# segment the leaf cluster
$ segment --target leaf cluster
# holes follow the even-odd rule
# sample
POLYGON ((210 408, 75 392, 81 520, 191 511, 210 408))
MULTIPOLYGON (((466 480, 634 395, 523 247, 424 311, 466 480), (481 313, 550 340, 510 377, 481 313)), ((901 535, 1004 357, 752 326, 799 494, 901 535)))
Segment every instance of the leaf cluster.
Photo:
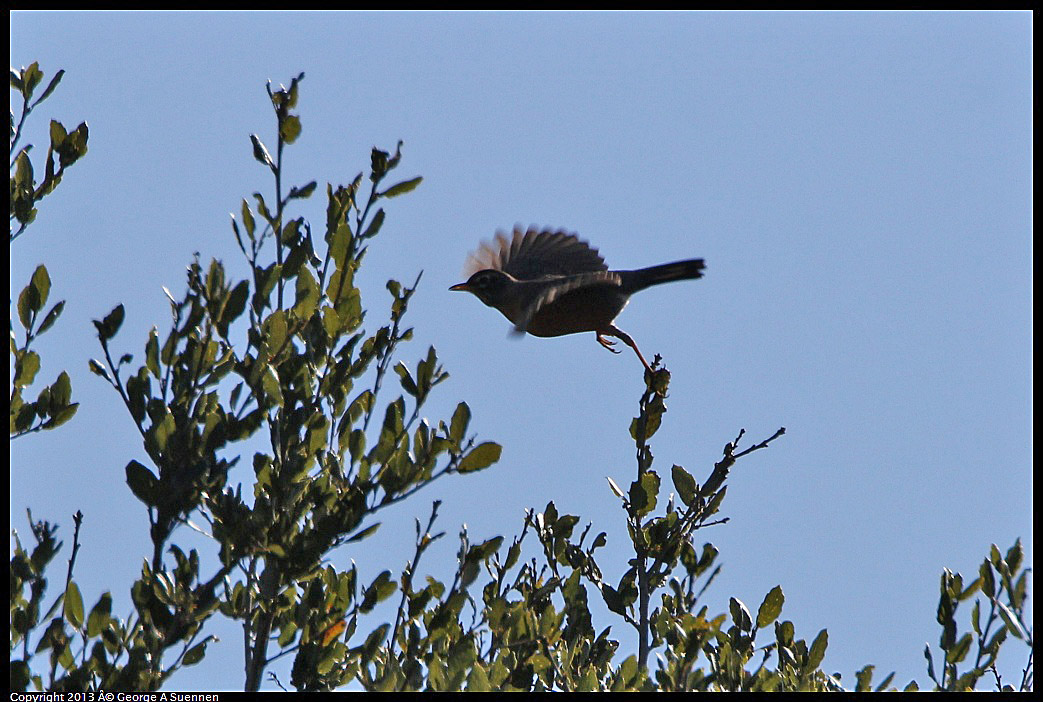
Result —
POLYGON ((1026 619, 1029 568, 1024 568, 1024 554, 1020 539, 1003 554, 994 543, 978 570, 978 577, 965 585, 963 576, 945 569, 941 577, 937 620, 942 629, 938 645, 943 655, 937 665, 929 643, 924 650, 929 676, 939 691, 973 691, 982 678, 990 675, 999 691, 1023 691, 1033 689, 1033 671, 1031 654, 1017 685, 1004 684, 996 667, 1001 646, 1009 635, 1023 641, 1031 651, 1034 643, 1032 629, 1026 619), (959 605, 975 596, 970 617, 971 630, 959 636, 956 614, 959 605), (973 662, 969 668, 961 671, 960 664, 966 662, 973 652, 973 662), (988 607, 982 623, 982 602, 988 607))
MULTIPOLYGON (((12 315, 10 327, 10 353, 14 368, 10 401, 10 434, 12 439, 42 430, 54 429, 68 421, 75 415, 79 404, 71 402, 71 381, 64 370, 52 384, 43 388, 34 400, 26 400, 23 392, 33 384, 41 367, 40 355, 30 348, 34 341, 53 326, 64 309, 65 300, 59 301, 43 313, 51 288, 51 279, 45 266, 40 264, 17 298, 17 314, 12 315), (17 318, 21 332, 16 333, 14 323, 17 318)), ((87 153, 88 130, 85 123, 70 133, 59 122, 52 120, 44 181, 37 183, 29 155, 33 145, 18 147, 28 115, 56 89, 65 72, 59 69, 40 95, 35 95, 45 76, 35 61, 27 68, 11 69, 11 88, 21 99, 21 108, 17 123, 12 109, 10 127, 10 210, 12 243, 35 219, 37 202, 56 188, 65 169, 87 153), (59 156, 57 168, 54 160, 55 154, 59 156)))
POLYGON ((54 92, 64 75, 64 70, 59 70, 51 79, 43 91, 33 100, 37 88, 43 83, 44 75, 36 61, 28 67, 10 71, 10 87, 21 99, 20 111, 17 122, 13 108, 10 117, 10 207, 11 227, 10 240, 14 242, 36 218, 38 202, 55 190, 62 178, 65 170, 86 155, 89 130, 86 121, 71 131, 56 120, 51 120, 49 132, 50 142, 45 162, 44 177, 38 181, 30 156, 32 144, 19 145, 27 118, 34 109, 54 92))
POLYGON ((20 342, 14 331, 12 319, 10 350, 14 366, 10 404, 10 434, 12 439, 42 430, 54 429, 70 420, 76 413, 79 403, 71 402, 72 387, 68 373, 63 370, 51 385, 44 387, 37 395, 36 399, 27 401, 23 395, 26 388, 33 384, 41 367, 40 355, 30 347, 39 336, 50 329, 61 314, 65 304, 64 300, 55 303, 45 314, 40 315, 48 300, 51 287, 51 281, 45 266, 41 264, 36 269, 29 283, 20 293, 17 303, 17 318, 23 330, 23 336, 20 342))

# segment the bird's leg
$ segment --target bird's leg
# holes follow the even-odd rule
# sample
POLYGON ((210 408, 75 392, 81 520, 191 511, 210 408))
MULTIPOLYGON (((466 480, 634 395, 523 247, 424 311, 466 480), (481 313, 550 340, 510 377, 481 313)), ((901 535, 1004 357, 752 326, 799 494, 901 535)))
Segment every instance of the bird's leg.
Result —
POLYGON ((612 352, 617 354, 621 352, 613 347, 615 342, 611 341, 604 337, 600 331, 597 331, 596 334, 597 340, 603 347, 612 352))
POLYGON ((598 336, 598 341, 609 348, 608 344, 613 343, 603 339, 602 334, 614 336, 620 339, 634 350, 640 360, 645 368, 650 373, 654 372, 631 337, 627 334, 611 324, 597 332, 598 336))

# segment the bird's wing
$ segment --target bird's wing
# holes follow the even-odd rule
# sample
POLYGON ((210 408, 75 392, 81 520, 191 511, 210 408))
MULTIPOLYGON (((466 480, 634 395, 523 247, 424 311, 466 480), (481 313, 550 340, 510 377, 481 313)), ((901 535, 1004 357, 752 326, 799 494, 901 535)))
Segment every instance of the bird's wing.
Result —
POLYGON ((533 280, 550 276, 566 276, 607 270, 607 266, 597 250, 575 236, 562 231, 538 230, 531 226, 526 232, 516 225, 510 240, 504 232, 497 232, 495 242, 483 242, 478 249, 470 255, 465 271, 468 276, 480 270, 491 269, 501 270, 518 280, 533 280))
POLYGON ((528 283, 530 285, 539 285, 539 290, 527 307, 523 311, 523 315, 516 323, 514 329, 516 333, 523 334, 527 331, 529 323, 540 309, 566 293, 579 288, 594 285, 608 285, 617 287, 621 285, 622 279, 618 272, 603 270, 582 273, 544 281, 528 283))

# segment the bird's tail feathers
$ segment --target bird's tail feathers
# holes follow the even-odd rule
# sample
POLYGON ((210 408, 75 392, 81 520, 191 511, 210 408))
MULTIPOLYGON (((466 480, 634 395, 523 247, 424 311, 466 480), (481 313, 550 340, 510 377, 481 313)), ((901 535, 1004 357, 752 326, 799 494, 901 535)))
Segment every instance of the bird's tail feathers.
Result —
POLYGON ((691 259, 649 267, 628 272, 630 292, 635 292, 653 285, 680 280, 695 279, 702 277, 705 266, 703 259, 691 259))

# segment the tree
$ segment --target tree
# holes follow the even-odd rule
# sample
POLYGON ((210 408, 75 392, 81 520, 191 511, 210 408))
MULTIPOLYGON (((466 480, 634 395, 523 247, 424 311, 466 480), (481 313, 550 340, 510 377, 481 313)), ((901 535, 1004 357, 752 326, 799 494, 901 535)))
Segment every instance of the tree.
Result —
MULTIPOLYGON (((127 622, 112 615, 108 592, 87 612, 73 577, 79 520, 64 590, 44 619, 63 608, 36 637, 47 565, 60 548, 50 523, 33 524, 35 549, 16 548, 12 561, 12 681, 17 689, 157 690, 182 667, 202 660, 214 638, 206 628, 215 615, 237 621, 243 629, 244 689, 259 690, 274 659, 293 655, 290 685, 301 691, 354 686, 370 690, 842 690, 839 678, 819 669, 829 638, 824 629, 808 644, 781 615, 785 597, 780 586, 769 591, 755 614, 733 597, 727 613, 716 613, 700 600, 719 569, 713 544, 695 545, 698 530, 720 522, 729 472, 737 461, 781 438, 785 430, 741 449, 741 430, 701 484, 683 466, 671 466, 672 495, 665 500, 649 443, 665 416, 670 375, 657 356, 630 429, 636 452, 636 478, 627 488, 608 483, 623 509, 633 554, 619 579, 604 576, 619 569, 599 560, 607 535, 551 504, 529 512, 517 537, 476 539, 461 529, 454 571, 449 583, 420 573, 425 554, 446 532, 436 531, 439 501, 416 524, 414 552, 402 570, 378 562, 340 570, 327 564, 329 554, 375 535, 383 509, 411 498, 444 475, 477 473, 498 461, 501 446, 469 434, 471 408, 459 401, 452 415, 432 425, 420 417, 426 400, 448 377, 432 347, 409 364, 399 357, 413 335, 404 318, 421 282, 388 281, 388 322, 370 332, 355 275, 385 222, 385 202, 419 187, 422 178, 389 179, 402 160, 402 142, 392 150, 372 149, 369 170, 345 186, 326 186, 326 222, 320 237, 293 207, 318 191, 317 183, 283 184, 284 152, 302 132, 297 108, 303 73, 282 88, 267 87, 276 120, 274 153, 254 134, 252 155, 273 175, 273 193, 243 201, 231 229, 250 271, 247 279, 233 280, 219 261, 190 263, 184 294, 170 297, 171 322, 163 335, 154 327, 144 342, 143 364, 116 345, 125 310, 121 304, 95 322, 102 353, 89 367, 118 393, 143 441, 150 466, 131 459, 126 466, 126 484, 148 512, 152 547, 131 590, 135 613, 127 622), (219 565, 206 571, 196 550, 183 550, 176 537, 191 515, 206 522, 219 565), (591 596, 638 634, 638 651, 619 660, 611 626, 596 625, 591 596), (230 484, 229 473, 244 454, 243 441, 260 436, 267 446, 251 455, 251 484, 230 484), (372 614, 380 602, 394 604, 392 621, 374 626, 372 614), (49 651, 49 677, 37 671, 34 654, 49 651), (389 370, 396 375, 401 392, 387 401, 389 370)), ((996 548, 967 587, 957 575, 943 579, 942 640, 946 666, 935 684, 948 690, 972 687, 991 670, 1006 632, 1032 641, 1023 619, 1027 583, 1019 542, 1002 557, 996 548), (978 657, 970 671, 957 670, 975 642, 972 635, 956 636, 955 607, 980 592, 992 607, 984 628, 975 604, 978 657)), ((857 689, 870 689, 872 665, 857 674, 857 689)), ((1031 664, 1021 685, 1031 687, 1031 664)))

